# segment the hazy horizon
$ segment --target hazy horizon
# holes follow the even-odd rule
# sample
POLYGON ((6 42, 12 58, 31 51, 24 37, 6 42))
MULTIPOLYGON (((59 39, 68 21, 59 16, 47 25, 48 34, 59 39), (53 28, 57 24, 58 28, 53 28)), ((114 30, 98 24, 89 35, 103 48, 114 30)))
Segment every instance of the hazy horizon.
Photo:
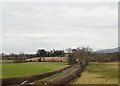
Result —
POLYGON ((42 49, 42 48, 46 50, 57 49, 65 49, 71 47, 71 48, 75 48, 81 46, 88 46, 92 48, 93 50, 106 49, 118 47, 118 6, 117 2, 73 2, 43 2, 35 3, 27 2, 18 3, 16 2, 10 3, 4 3, 2 7, 2 52, 7 53, 20 53, 18 52, 32 53, 36 52, 37 49, 42 49))

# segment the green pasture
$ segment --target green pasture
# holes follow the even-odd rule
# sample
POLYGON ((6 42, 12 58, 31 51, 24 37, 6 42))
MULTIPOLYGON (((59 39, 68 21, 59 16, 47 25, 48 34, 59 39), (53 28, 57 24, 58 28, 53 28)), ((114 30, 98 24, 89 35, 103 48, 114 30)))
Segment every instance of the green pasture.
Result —
POLYGON ((4 78, 13 77, 28 76, 37 74, 46 73, 47 72, 56 70, 64 67, 68 66, 67 63, 63 62, 33 62, 29 63, 8 63, 2 64, 2 76, 0 77, 4 78))
POLYGON ((94 63, 90 63, 85 69, 81 76, 82 77, 80 77, 77 78, 70 83, 74 84, 118 84, 118 62, 114 62, 104 63, 98 63, 92 62, 94 63))

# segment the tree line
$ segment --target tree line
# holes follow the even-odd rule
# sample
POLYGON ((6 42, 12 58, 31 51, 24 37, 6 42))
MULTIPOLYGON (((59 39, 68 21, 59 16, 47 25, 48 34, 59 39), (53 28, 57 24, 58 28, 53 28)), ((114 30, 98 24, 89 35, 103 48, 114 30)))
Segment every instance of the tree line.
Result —
POLYGON ((69 64, 73 64, 78 62, 82 63, 88 61, 88 59, 92 51, 92 49, 88 47, 81 47, 83 48, 78 47, 75 49, 70 48, 66 49, 68 54, 68 58, 69 56, 68 61, 69 64))
POLYGON ((87 62, 85 61, 94 62, 108 62, 117 61, 119 60, 118 55, 119 57, 119 53, 118 52, 114 53, 94 53, 90 47, 79 47, 72 49, 73 48, 68 48, 64 50, 58 50, 52 49, 54 50, 47 51, 44 49, 38 49, 36 52, 36 54, 26 54, 22 53, 18 54, 14 54, 14 53, 7 55, 3 53, 2 54, 2 59, 5 60, 15 60, 17 62, 24 62, 26 58, 27 59, 28 59, 36 57, 44 57, 42 58, 47 57, 66 57, 67 54, 68 59, 68 63, 71 64, 73 64, 79 62, 87 62))
POLYGON ((44 49, 38 49, 36 52, 36 54, 25 54, 24 52, 17 54, 12 53, 8 54, 8 55, 3 53, 1 54, 2 58, 0 59, 5 60, 14 60, 19 59, 17 60, 22 59, 27 59, 37 57, 64 57, 65 53, 64 50, 58 50, 52 49, 54 50, 47 51, 44 49))
POLYGON ((119 52, 111 53, 97 53, 93 52, 91 48, 89 47, 81 47, 83 48, 77 47, 76 49, 68 48, 67 50, 69 54, 67 55, 69 55, 68 58, 69 56, 68 61, 69 64, 73 64, 78 62, 82 63, 83 62, 111 62, 120 61, 119 58, 119 52))

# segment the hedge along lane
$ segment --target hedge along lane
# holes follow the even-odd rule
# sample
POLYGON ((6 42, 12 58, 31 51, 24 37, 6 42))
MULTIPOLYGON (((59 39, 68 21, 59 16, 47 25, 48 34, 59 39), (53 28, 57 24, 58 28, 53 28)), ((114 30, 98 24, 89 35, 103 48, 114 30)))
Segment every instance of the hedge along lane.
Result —
POLYGON ((48 85, 59 84, 65 84, 69 82, 69 81, 73 79, 77 76, 78 76, 78 74, 82 72, 83 69, 81 68, 80 64, 75 64, 77 65, 74 65, 66 70, 64 70, 64 71, 60 73, 55 75, 56 76, 51 77, 38 81, 37 81, 33 84, 37 85, 48 84, 48 85))

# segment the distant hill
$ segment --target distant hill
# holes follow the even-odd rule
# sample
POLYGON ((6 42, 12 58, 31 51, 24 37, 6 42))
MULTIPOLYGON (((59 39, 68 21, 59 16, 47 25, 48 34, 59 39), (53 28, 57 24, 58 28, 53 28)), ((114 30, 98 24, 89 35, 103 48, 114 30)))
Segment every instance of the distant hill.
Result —
POLYGON ((120 52, 120 47, 116 47, 118 48, 107 49, 103 49, 95 51, 95 53, 111 53, 120 52))

